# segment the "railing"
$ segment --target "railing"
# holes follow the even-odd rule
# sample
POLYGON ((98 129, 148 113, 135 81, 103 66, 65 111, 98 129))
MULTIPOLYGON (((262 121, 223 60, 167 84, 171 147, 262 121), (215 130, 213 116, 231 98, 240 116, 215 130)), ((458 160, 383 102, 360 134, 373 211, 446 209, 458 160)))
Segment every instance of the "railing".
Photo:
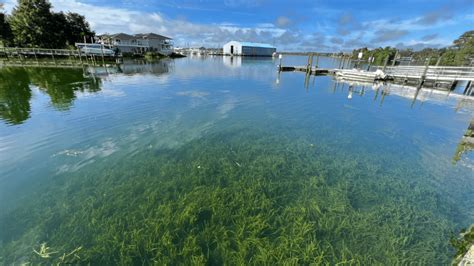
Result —
POLYGON ((419 78, 424 75, 426 79, 449 80, 474 80, 474 67, 459 67, 437 66, 429 66, 427 70, 425 66, 397 66, 393 67, 385 67, 385 74, 396 77, 419 78))
POLYGON ((10 48, 6 47, 0 49, 0 53, 3 53, 11 55, 20 55, 18 54, 25 55, 56 55, 71 56, 75 55, 75 56, 80 54, 79 50, 63 49, 57 49, 35 48, 10 48))

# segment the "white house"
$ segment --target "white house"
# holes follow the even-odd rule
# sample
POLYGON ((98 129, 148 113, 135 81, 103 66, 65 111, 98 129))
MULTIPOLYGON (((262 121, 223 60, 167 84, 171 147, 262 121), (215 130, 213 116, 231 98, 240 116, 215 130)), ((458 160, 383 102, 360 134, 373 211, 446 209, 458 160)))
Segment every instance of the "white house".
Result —
POLYGON ((223 46, 223 51, 224 55, 228 55, 251 56, 272 56, 273 53, 276 52, 276 48, 272 45, 261 43, 244 42, 234 41, 230 41, 223 46))
POLYGON ((123 33, 119 33, 110 35, 106 34, 99 36, 99 41, 100 43, 112 46, 118 48, 120 52, 127 53, 143 53, 149 51, 161 53, 167 55, 171 54, 173 50, 171 38, 157 34, 153 33, 139 34, 131 35, 123 33))

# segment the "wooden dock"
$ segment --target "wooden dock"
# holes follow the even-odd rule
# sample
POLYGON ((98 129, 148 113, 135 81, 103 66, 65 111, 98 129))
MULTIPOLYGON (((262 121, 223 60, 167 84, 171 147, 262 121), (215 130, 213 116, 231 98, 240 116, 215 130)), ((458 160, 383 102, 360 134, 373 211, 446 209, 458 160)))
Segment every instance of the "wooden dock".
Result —
POLYGON ((461 82, 465 83, 465 88, 463 94, 468 95, 474 95, 474 67, 438 66, 386 66, 369 66, 367 70, 355 69, 356 68, 348 69, 338 68, 332 69, 312 67, 312 57, 310 56, 308 60, 308 65, 304 66, 279 66, 278 71, 287 71, 304 72, 308 75, 333 75, 343 80, 352 81, 366 82, 385 81, 400 84, 412 85, 416 87, 428 87, 445 90, 453 90, 461 82))
POLYGON ((112 63, 110 62, 120 63, 122 58, 119 56, 115 56, 104 54, 99 55, 95 54, 86 54, 77 49, 55 49, 33 48, 12 48, 6 47, 4 48, 0 48, 0 66, 14 66, 43 67, 74 68, 78 68, 86 66, 102 66, 112 63))
MULTIPOLYGON (((0 57, 10 57, 27 56, 38 57, 45 56, 49 57, 53 56, 60 57, 69 57, 73 56, 80 57, 90 56, 90 54, 85 54, 78 49, 57 49, 35 48, 23 48, 5 47, 0 49, 0 57)), ((102 55, 96 55, 94 56, 115 57, 115 56, 104 54, 102 55)))
POLYGON ((288 66, 282 66, 281 69, 281 71, 288 72, 286 71, 291 71, 308 72, 313 75, 326 75, 331 74, 330 71, 332 70, 328 69, 325 69, 313 67, 310 69, 309 69, 305 66, 292 66, 294 67, 288 66))

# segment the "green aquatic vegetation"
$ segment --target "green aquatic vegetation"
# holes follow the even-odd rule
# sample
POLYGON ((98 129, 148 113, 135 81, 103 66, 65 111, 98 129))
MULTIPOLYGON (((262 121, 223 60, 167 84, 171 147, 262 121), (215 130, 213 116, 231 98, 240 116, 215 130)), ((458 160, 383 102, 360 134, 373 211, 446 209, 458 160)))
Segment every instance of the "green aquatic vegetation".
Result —
POLYGON ((463 213, 447 198, 441 196, 433 185, 423 181, 429 178, 426 173, 413 166, 413 160, 398 161, 396 166, 387 167, 383 162, 392 160, 390 153, 376 159, 368 153, 360 152, 356 158, 342 148, 298 133, 299 138, 294 138, 281 128, 264 131, 232 128, 225 132, 210 134, 175 148, 158 150, 147 149, 128 158, 107 158, 107 164, 97 163, 72 174, 56 177, 22 205, 1 218, 2 228, 10 228, 0 236, 3 242, 1 256, 4 263, 27 262, 38 261, 38 255, 31 250, 46 242, 54 254, 47 262, 60 263, 60 254, 67 254, 79 248, 75 262, 106 265, 117 264, 238 264, 377 264, 392 265, 413 263, 418 264, 432 264, 450 261, 451 251, 448 241, 453 222, 452 213, 463 213))
POLYGON ((469 229, 462 229, 460 234, 458 238, 452 237, 451 240, 451 245, 455 248, 456 252, 456 257, 453 261, 452 265, 458 265, 462 258, 466 253, 473 244, 474 246, 474 225, 471 225, 469 229))

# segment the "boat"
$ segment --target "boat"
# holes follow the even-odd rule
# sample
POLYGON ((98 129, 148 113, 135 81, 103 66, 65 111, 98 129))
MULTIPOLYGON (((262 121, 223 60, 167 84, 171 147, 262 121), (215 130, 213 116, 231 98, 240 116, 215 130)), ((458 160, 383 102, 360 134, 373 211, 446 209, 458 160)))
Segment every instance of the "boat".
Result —
POLYGON ((102 56, 100 55, 109 56, 115 56, 116 52, 114 50, 107 48, 103 47, 105 46, 101 44, 85 44, 85 45, 79 48, 81 52, 85 54, 86 55, 97 55, 102 56))

